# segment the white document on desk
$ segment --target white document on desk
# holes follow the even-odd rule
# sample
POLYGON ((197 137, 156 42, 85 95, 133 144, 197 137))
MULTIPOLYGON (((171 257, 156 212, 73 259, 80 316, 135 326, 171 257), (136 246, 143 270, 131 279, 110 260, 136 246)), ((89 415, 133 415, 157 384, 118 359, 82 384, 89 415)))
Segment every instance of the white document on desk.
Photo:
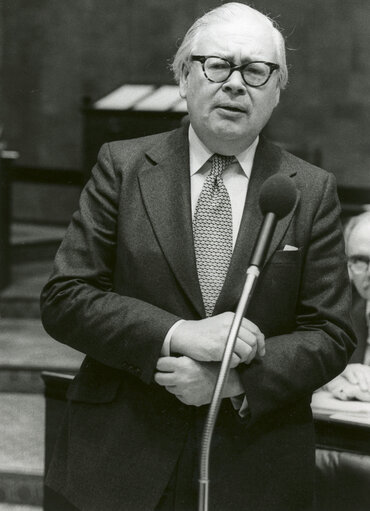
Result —
POLYGON ((354 422, 354 423, 370 425, 370 402, 352 401, 342 401, 335 398, 328 391, 318 391, 313 394, 311 405, 313 411, 319 413, 325 413, 329 414, 329 418, 333 420, 354 422))
POLYGON ((334 414, 330 415, 330 419, 334 420, 350 422, 352 423, 369 425, 370 427, 370 414, 360 415, 362 414, 355 414, 339 412, 334 414))

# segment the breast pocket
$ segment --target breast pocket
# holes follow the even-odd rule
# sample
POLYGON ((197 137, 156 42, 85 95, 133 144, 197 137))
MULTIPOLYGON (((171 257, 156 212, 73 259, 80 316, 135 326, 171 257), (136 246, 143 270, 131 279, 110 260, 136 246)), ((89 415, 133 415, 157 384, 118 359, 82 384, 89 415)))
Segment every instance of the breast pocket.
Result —
POLYGON ((300 263, 302 255, 302 249, 298 248, 297 250, 276 250, 272 255, 268 263, 274 265, 278 264, 283 265, 296 265, 300 263))
POLYGON ((275 299, 284 299, 284 295, 289 294, 294 290, 298 289, 300 280, 302 256, 302 251, 299 249, 294 251, 278 250, 274 253, 264 268, 261 275, 268 285, 271 294, 273 294, 275 299))
POLYGON ((302 264, 302 250, 299 249, 294 251, 279 250, 275 251, 263 268, 256 286, 255 293, 250 308, 252 315, 255 314, 257 318, 262 317, 261 324, 265 325, 265 335, 273 335, 279 330, 283 332, 294 328, 296 319, 296 311, 300 287, 302 264))

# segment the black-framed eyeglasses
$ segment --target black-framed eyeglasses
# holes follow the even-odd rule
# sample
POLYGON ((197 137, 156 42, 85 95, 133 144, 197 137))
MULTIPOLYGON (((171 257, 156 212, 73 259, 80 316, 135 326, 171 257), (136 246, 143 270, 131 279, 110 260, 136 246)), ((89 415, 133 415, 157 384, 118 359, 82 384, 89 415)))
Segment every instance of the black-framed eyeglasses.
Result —
POLYGON ((224 58, 216 56, 208 56, 194 55, 190 57, 192 61, 199 61, 202 65, 204 76, 210 81, 216 83, 221 83, 226 81, 231 75, 236 70, 240 71, 244 81, 248 86, 255 87, 260 87, 266 84, 274 71, 279 69, 279 65, 274 63, 262 61, 252 61, 240 65, 236 65, 228 60, 224 58))
POLYGON ((368 257, 364 255, 353 255, 348 258, 348 264, 351 269, 354 273, 359 275, 360 274, 364 273, 369 270, 370 264, 370 257, 368 257))

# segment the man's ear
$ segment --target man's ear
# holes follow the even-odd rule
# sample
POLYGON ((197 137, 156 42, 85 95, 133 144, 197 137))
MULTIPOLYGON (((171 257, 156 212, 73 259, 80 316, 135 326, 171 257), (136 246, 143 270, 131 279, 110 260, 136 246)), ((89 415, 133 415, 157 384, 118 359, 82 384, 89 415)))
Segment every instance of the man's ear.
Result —
POLYGON ((179 83, 179 87, 180 95, 182 98, 186 98, 187 88, 187 83, 189 72, 188 66, 184 63, 183 62, 179 83))

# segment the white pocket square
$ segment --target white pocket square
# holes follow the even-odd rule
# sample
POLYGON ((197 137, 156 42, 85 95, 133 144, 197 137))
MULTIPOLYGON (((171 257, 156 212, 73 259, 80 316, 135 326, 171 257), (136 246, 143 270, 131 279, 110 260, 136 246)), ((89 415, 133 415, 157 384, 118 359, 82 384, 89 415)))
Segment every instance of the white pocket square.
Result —
POLYGON ((299 248, 291 245, 289 245, 288 244, 284 246, 283 251, 297 251, 298 249, 299 248))

